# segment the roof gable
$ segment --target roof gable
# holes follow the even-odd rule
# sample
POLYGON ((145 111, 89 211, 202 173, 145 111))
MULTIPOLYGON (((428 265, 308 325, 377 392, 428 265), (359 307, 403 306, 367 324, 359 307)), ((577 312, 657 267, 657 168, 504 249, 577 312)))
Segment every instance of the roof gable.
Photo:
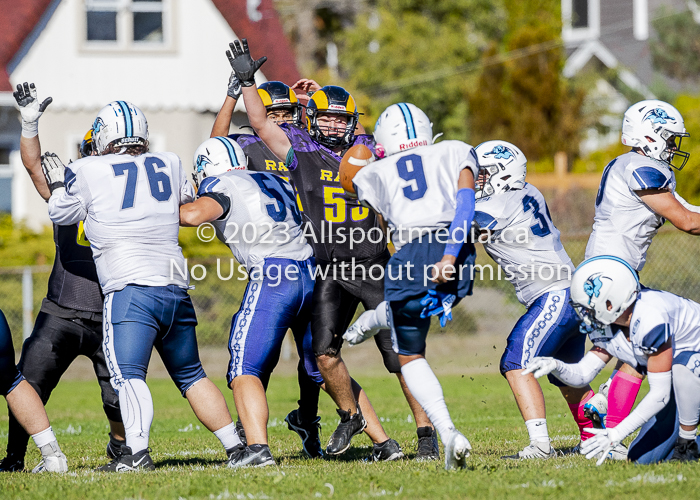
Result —
MULTIPOLYGON (((250 1, 232 0, 211 0, 233 31, 241 38, 248 38, 254 54, 257 58, 265 54, 268 58, 263 70, 268 79, 279 80, 292 84, 300 78, 292 48, 285 36, 277 13, 271 0, 261 0, 257 9, 251 9, 252 18, 259 17, 258 21, 251 20, 248 11, 250 1)), ((7 66, 18 63, 17 58, 23 56, 22 52, 30 50, 35 37, 39 34, 61 0, 0 0, 0 43, 0 91, 12 91, 7 66)))

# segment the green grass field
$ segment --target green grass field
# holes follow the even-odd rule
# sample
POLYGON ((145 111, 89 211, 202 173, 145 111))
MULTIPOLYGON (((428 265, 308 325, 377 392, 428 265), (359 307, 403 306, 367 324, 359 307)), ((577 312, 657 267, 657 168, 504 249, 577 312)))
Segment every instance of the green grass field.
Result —
MULTIPOLYGON (((601 468, 579 456, 567 456, 547 461, 512 462, 499 459, 502 454, 513 453, 526 444, 526 432, 505 380, 496 374, 440 376, 453 419, 470 440, 474 448, 467 471, 445 472, 442 463, 417 463, 412 460, 416 439, 415 428, 395 380, 390 377, 359 377, 383 420, 388 433, 400 442, 409 459, 392 463, 365 463, 360 461, 371 452, 368 438, 357 436, 350 451, 338 460, 314 461, 301 458, 298 437, 287 429, 282 418, 295 406, 297 397, 294 377, 273 377, 270 388, 270 444, 279 466, 233 471, 221 466, 225 456, 217 440, 197 422, 188 406, 169 380, 149 380, 154 397, 155 419, 151 436, 152 455, 158 469, 151 473, 111 475, 91 471, 107 461, 104 452, 107 427, 101 408, 97 383, 89 381, 65 381, 59 385, 47 407, 55 432, 69 460, 70 472, 63 476, 20 473, 0 475, 0 499, 175 499, 369 498, 380 497, 420 498, 586 498, 694 498, 700 488, 697 465, 675 465, 639 466, 623 463, 607 463, 601 468)), ((577 444, 576 428, 563 401, 554 388, 545 383, 550 431, 556 449, 565 449, 577 444)), ((325 443, 338 421, 329 397, 321 394, 322 438, 325 443)), ((26 466, 33 466, 40 458, 32 443, 26 466)), ((0 445, 5 450, 7 417, 2 417, 0 445)), ((230 392, 225 392, 230 403, 230 392)))

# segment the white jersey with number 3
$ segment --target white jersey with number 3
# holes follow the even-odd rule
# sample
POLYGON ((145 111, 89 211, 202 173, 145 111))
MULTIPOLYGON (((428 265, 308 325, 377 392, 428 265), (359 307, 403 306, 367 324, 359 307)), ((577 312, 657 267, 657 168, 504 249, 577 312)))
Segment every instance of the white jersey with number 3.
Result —
MULTIPOLYGON (((359 200, 367 203, 383 216, 389 225, 392 232, 392 241, 397 250, 419 236, 450 225, 455 216, 458 181, 461 171, 466 168, 470 169, 476 181, 478 174, 478 164, 473 148, 469 145, 460 141, 449 140, 432 145, 419 147, 381 159, 359 170, 353 179, 359 200)), ((373 239, 376 235, 364 235, 373 239)))
POLYGON ((240 170, 232 170, 221 175, 205 178, 200 185, 198 196, 227 197, 230 203, 230 209, 218 220, 213 222, 218 238, 229 246, 237 261, 243 264, 250 274, 255 266, 263 263, 265 258, 280 258, 303 261, 311 257, 314 253, 301 231, 301 216, 297 208, 294 190, 288 182, 281 178, 269 173, 240 170))
POLYGON ((183 255, 178 242, 180 205, 192 201, 194 197, 194 189, 187 180, 179 157, 173 153, 147 153, 136 157, 116 154, 83 158, 68 165, 65 172, 65 189, 55 190, 49 201, 49 217, 57 225, 72 225, 84 220, 85 233, 91 245, 100 283, 105 294, 123 289, 128 284, 155 286, 175 285, 186 287, 189 282, 183 255))
POLYGON ((527 307, 545 292, 569 288, 574 267, 560 240, 560 232, 552 222, 547 205, 540 191, 526 182, 523 188, 480 199, 476 201, 474 223, 482 230, 488 231, 488 237, 479 237, 486 251, 492 259, 498 263, 506 274, 506 278, 514 285, 518 300, 527 307))

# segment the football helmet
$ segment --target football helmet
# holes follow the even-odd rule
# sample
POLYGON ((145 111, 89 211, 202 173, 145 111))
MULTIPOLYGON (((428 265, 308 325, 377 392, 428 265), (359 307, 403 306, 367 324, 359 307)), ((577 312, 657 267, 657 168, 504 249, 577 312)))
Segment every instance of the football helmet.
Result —
POLYGON ((490 140, 479 145, 474 149, 479 166, 479 176, 476 183, 477 187, 476 195, 477 199, 493 196, 512 190, 522 189, 525 183, 527 159, 520 149, 509 142, 496 140, 490 140))
POLYGON ((295 93, 291 91, 290 87, 283 83, 278 81, 269 81, 258 86, 258 92, 267 111, 280 110, 289 110, 292 114, 292 120, 288 123, 299 123, 301 118, 301 112, 302 108, 295 93))
POLYGON ((318 142, 330 148, 335 148, 340 146, 351 145, 354 139, 354 133, 359 116, 354 99, 343 87, 328 85, 315 92, 307 104, 307 127, 311 136, 318 142), (339 135, 329 135, 329 127, 319 127, 318 120, 319 114, 337 115, 346 116, 348 120, 344 133, 339 135))
POLYGON ((193 178, 197 189, 204 178, 221 174, 233 170, 247 170, 247 157, 240 146, 234 141, 227 137, 213 137, 203 142, 197 149, 194 154, 194 169, 193 178))
POLYGON ((606 255, 589 258, 579 265, 572 277, 571 288, 571 301, 574 308, 585 324, 597 328, 602 328, 614 322, 637 298, 640 288, 637 272, 625 261, 617 257, 606 255))
POLYGON ((148 125, 144 114, 137 106, 125 101, 113 101, 100 110, 92 126, 92 137, 95 149, 98 154, 102 154, 109 144, 113 143, 117 147, 125 147, 135 145, 148 145, 148 125))
POLYGON ((86 158, 84 157, 92 156, 94 152, 94 147, 92 135, 93 131, 91 127, 87 132, 84 137, 79 148, 81 158, 86 158))
POLYGON ((689 159, 690 153, 681 150, 681 142, 683 137, 690 137, 685 128, 683 118, 677 109, 668 103, 657 100, 644 100, 633 105, 624 113, 621 141, 624 145, 640 149, 645 155, 663 162, 679 170, 683 168, 689 159), (679 166, 678 161, 674 164, 676 157, 683 159, 679 166))
POLYGON ((387 156, 408 150, 416 147, 429 145, 433 144, 432 124, 426 114, 418 107, 410 103, 400 103, 391 105, 381 113, 376 123, 374 134, 375 140, 383 148, 385 156, 387 156))

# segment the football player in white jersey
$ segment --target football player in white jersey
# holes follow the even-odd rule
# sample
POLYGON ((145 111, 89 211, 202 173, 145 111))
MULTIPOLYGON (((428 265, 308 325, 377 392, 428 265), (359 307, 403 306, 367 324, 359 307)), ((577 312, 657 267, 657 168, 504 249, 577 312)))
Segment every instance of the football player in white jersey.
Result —
MULTIPOLYGON (((536 356, 553 356, 565 362, 578 362, 585 354, 585 336, 579 333, 580 322, 570 302, 569 286, 574 267, 560 240, 560 233, 552 222, 546 202, 538 189, 525 181, 527 160, 522 152, 514 145, 505 141, 493 140, 481 144, 475 148, 480 168, 474 221, 485 249, 515 288, 518 299, 528 310, 517 322, 507 340, 507 346, 500 362, 500 370, 509 383, 528 430, 530 444, 514 455, 503 457, 513 459, 548 458, 556 456, 556 452, 551 445, 547 428, 544 397, 541 388, 533 376, 524 377, 520 376, 527 363, 536 356)), ((549 377, 550 383, 559 387, 579 428, 582 442, 592 436, 585 430, 592 426, 592 422, 583 416, 585 403, 594 395, 590 387, 576 388, 566 386, 554 377, 549 377)))
POLYGON ((580 386, 590 383, 613 356, 647 373, 650 391, 634 410, 614 428, 591 430, 596 436, 583 443, 582 451, 590 458, 602 452, 597 464, 604 462, 609 450, 642 425, 643 429, 629 448, 629 459, 642 463, 651 463, 670 459, 684 461, 697 460, 699 456, 696 435, 700 410, 700 304, 670 293, 641 287, 635 269, 619 257, 604 255, 585 260, 577 269, 572 279, 571 292, 572 301, 583 321, 595 328, 591 336, 594 346, 578 364, 567 364, 552 358, 534 358, 525 371, 538 377, 550 373, 569 385, 580 386), (675 397, 675 404, 667 404, 675 397))
POLYGON ((474 182, 478 173, 478 164, 472 147, 460 141, 445 141, 433 145, 432 124, 424 112, 412 104, 401 103, 390 106, 382 112, 375 127, 375 139, 383 148, 387 156, 359 170, 353 180, 358 199, 381 215, 390 227, 396 252, 387 264, 385 280, 385 297, 388 307, 380 307, 375 310, 387 315, 405 382, 436 428, 445 447, 445 465, 447 469, 464 468, 471 446, 463 434, 455 428, 445 403, 441 387, 425 358, 426 338, 430 324, 430 315, 439 315, 443 325, 451 316, 451 307, 463 297, 472 293, 471 273, 476 251, 468 236, 474 213, 474 182))
MULTIPOLYGON (((700 235, 700 208, 689 204, 675 192, 676 184, 674 169, 682 170, 690 154, 681 150, 681 140, 687 136, 683 118, 678 110, 666 102, 655 100, 645 100, 632 105, 624 114, 621 140, 623 144, 632 147, 631 151, 612 160, 604 170, 596 199, 595 222, 585 252, 585 259, 604 254, 614 255, 626 261, 638 272, 642 271, 652 239, 666 220, 684 232, 700 235)), ((629 414, 641 386, 643 376, 630 367, 620 364, 610 379, 587 405, 587 409, 596 421, 602 421, 603 415, 607 413, 605 420, 607 427, 614 427, 629 414)))
POLYGON ((229 343, 231 358, 227 373, 227 382, 232 390, 237 410, 245 430, 246 446, 239 445, 227 464, 231 468, 274 465, 275 461, 268 446, 267 426, 269 414, 265 392, 269 378, 278 361, 283 340, 288 329, 292 329, 305 370, 314 382, 321 385, 323 380, 317 368, 311 344, 310 315, 314 284, 313 251, 302 234, 301 219, 291 184, 272 173, 246 171, 247 159, 241 147, 229 137, 215 137, 207 140, 196 150, 194 158, 198 200, 180 206, 180 221, 183 226, 198 226, 206 221, 212 223, 220 240, 229 246, 237 261, 245 266, 250 278, 239 310, 233 318, 229 343))
POLYGON ((179 158, 174 153, 148 153, 148 124, 140 109, 126 101, 113 101, 100 111, 93 125, 93 142, 98 155, 81 159, 64 168, 60 163, 46 162, 45 169, 51 196, 49 200, 49 217, 58 225, 75 224, 82 220, 93 252, 100 284, 104 293, 103 347, 113 386, 118 393, 127 440, 120 457, 97 470, 109 472, 125 472, 135 470, 151 470, 155 467, 149 453, 149 434, 153 416, 153 401, 145 379, 153 346, 157 349, 172 378, 202 423, 217 436, 229 454, 240 442, 222 393, 205 375, 199 359, 195 333, 196 315, 187 291, 189 278, 178 239, 180 205, 193 200, 194 192, 186 178, 179 158))

